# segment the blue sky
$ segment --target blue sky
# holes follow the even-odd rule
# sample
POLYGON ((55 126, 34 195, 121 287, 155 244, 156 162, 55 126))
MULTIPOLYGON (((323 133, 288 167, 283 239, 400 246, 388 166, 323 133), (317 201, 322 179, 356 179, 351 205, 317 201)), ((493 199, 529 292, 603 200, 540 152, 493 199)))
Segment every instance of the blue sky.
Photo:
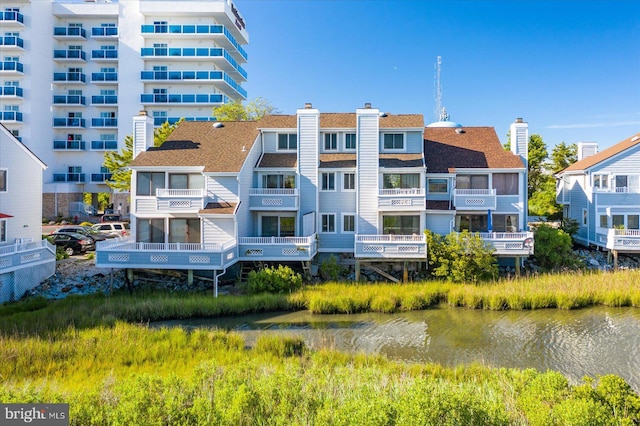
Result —
POLYGON ((640 131, 640 0, 479 1, 370 0, 234 0, 245 20, 250 37, 246 69, 250 76, 246 85, 249 101, 259 96, 268 99, 281 113, 292 114, 308 101, 323 112, 351 112, 369 102, 380 110, 392 113, 423 113, 426 124, 435 120, 434 80, 436 57, 441 56, 442 102, 453 120, 468 126, 493 126, 503 143, 510 124, 519 116, 529 123, 530 132, 541 134, 550 150, 558 142, 595 141, 603 149, 640 131))

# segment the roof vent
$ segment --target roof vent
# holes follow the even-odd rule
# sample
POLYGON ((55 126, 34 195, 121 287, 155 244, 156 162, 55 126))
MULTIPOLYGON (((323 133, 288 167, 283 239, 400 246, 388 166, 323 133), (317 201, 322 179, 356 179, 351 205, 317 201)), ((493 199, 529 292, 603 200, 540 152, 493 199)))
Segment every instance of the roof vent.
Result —
POLYGON ((365 109, 371 109, 371 103, 365 103, 364 106, 365 109))
POLYGON ((515 122, 518 123, 523 123, 523 119, 521 118, 516 118, 515 122))
POLYGON ((455 131, 457 134, 461 134, 465 133, 465 130, 461 128, 456 128, 455 131))
POLYGON ((387 113, 385 112, 380 112, 379 115, 379 117, 387 117, 387 113))
POLYGON ((146 111, 147 110, 140 110, 139 112, 139 116, 146 116, 148 115, 146 111))
POLYGON ((634 142, 640 139, 640 136, 638 135, 634 136, 631 140, 631 142, 634 142))
POLYGON ((224 127, 224 124, 221 122, 214 122, 213 127, 216 128, 220 128, 224 127))
POLYGON ((307 102, 306 104, 305 102, 304 108, 307 109, 311 109, 312 107, 312 103, 307 102))

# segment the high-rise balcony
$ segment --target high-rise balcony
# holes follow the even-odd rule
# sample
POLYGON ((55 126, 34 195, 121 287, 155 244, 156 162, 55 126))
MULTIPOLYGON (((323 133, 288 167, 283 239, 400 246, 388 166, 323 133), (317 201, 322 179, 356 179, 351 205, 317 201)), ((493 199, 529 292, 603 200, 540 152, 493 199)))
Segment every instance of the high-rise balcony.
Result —
POLYGON ((0 23, 3 28, 16 27, 24 27, 24 17, 21 13, 14 11, 4 11, 0 13, 0 23))
POLYGON ((425 209, 425 192, 424 188, 393 188, 391 189, 380 189, 378 199, 378 209, 381 211, 421 211, 425 209))
POLYGON ((86 84, 86 74, 77 72, 58 72, 54 74, 54 83, 73 84, 86 84))
POLYGON ((72 117, 63 117, 59 118, 53 118, 53 127, 58 128, 86 128, 86 123, 85 119, 72 117))
POLYGON ((1 111, 0 113, 0 117, 1 121, 6 122, 14 122, 19 123, 23 122, 23 113, 18 111, 1 111))
POLYGON ((24 50, 24 39, 14 36, 5 36, 7 35, 0 37, 0 46, 3 52, 16 51, 20 51, 24 50))
POLYGON ((24 71, 24 67, 22 63, 14 61, 2 61, 0 64, 0 75, 12 76, 17 75, 22 75, 24 71))
POLYGON ((86 150, 86 145, 85 141, 79 140, 53 140, 53 149, 60 151, 82 151, 86 150))
POLYGON ((169 58, 173 61, 181 60, 184 61, 201 61, 204 59, 210 59, 220 68, 230 74, 235 78, 246 81, 247 77, 247 73, 225 49, 221 48, 177 48, 154 47, 150 48, 141 48, 141 55, 145 60, 160 59, 166 62, 169 58))
POLYGON ((141 104, 187 104, 191 105, 196 104, 201 104, 205 105, 212 104, 225 103, 229 100, 225 95, 219 94, 141 94, 141 104))
POLYGON ((21 87, 11 86, 0 86, 0 95, 1 97, 22 98, 23 96, 23 90, 21 87))
POLYGON ((453 194, 453 203, 456 209, 461 210, 495 210, 497 205, 496 193, 496 189, 454 189, 453 194))
POLYGON ((85 183, 85 174, 81 173, 54 173, 53 178, 54 183, 61 183, 65 182, 72 183, 85 183))
POLYGON ((118 82, 118 72, 93 72, 91 75, 91 82, 97 84, 114 84, 118 82))
POLYGON ((99 118, 92 118, 91 121, 91 127, 96 128, 116 128, 118 124, 117 118, 105 117, 101 117, 99 118))
POLYGON ((113 39, 118 37, 118 27, 93 27, 91 30, 91 37, 98 40, 102 40, 113 39))
POLYGON ((211 121, 216 121, 215 117, 209 116, 186 116, 184 117, 154 117, 154 126, 160 126, 167 122, 172 125, 178 122, 181 118, 187 121, 202 121, 206 122, 211 121))
POLYGON ((118 101, 117 99, 117 95, 93 95, 91 98, 91 105, 96 106, 112 106, 117 105, 118 101))
POLYGON ((141 80, 145 82, 161 82, 202 84, 203 83, 213 83, 214 87, 218 88, 225 91, 232 89, 236 91, 241 96, 246 99, 247 95, 246 90, 226 73, 221 71, 206 71, 177 70, 173 71, 141 71, 141 80))
POLYGON ((86 52, 79 50, 74 49, 72 50, 67 50, 55 49, 53 55, 54 61, 59 62, 86 62, 86 52))
POLYGON ((87 36, 86 35, 86 30, 82 28, 76 27, 54 27, 54 38, 64 40, 86 40, 87 36))
POLYGON ((298 189, 294 188, 253 188, 250 192, 250 199, 249 206, 250 210, 283 211, 296 211, 299 207, 299 200, 298 189))
POLYGON ((91 56, 92 60, 99 61, 117 61, 118 57, 118 50, 106 50, 100 49, 98 50, 92 50, 91 56))
POLYGON ((117 150, 117 141, 113 140, 92 140, 91 143, 91 149, 94 150, 117 150))
POLYGON ((364 259, 409 259, 422 260, 426 261, 426 255, 427 245, 425 235, 396 235, 392 234, 376 235, 371 235, 355 234, 355 248, 354 257, 364 259))
POLYGON ((76 95, 53 95, 53 105, 67 105, 82 106, 86 106, 86 99, 84 96, 76 95))
POLYGON ((247 54, 229 31, 222 25, 175 25, 157 24, 155 25, 143 25, 141 29, 142 35, 146 38, 167 38, 167 34, 183 38, 197 37, 198 39, 202 39, 208 36, 215 40, 221 46, 237 53, 245 62, 248 58, 247 54))

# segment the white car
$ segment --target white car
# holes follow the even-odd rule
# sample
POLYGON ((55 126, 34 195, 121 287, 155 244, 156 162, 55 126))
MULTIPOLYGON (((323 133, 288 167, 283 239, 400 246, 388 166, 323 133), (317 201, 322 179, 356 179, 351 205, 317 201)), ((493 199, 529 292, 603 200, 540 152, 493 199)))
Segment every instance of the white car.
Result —
POLYGON ((124 237, 129 235, 128 224, 121 222, 108 222, 106 223, 100 223, 92 226, 91 229, 106 235, 113 235, 119 237, 124 237))

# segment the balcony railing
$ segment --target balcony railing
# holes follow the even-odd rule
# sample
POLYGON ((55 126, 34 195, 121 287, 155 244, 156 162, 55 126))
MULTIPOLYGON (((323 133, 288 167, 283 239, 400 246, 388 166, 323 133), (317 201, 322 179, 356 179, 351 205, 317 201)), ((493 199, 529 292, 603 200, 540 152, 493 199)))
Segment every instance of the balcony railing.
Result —
POLYGON ((453 200, 456 209, 463 210, 481 210, 496 209, 497 202, 496 197, 496 189, 454 189, 453 194, 454 199, 453 200))
POLYGON ((132 238, 123 239, 107 240, 98 242, 96 252, 96 267, 123 268, 153 268, 199 270, 221 270, 237 262, 237 247, 235 239, 220 243, 149 243, 135 242, 132 238))
POLYGON ((150 48, 141 48, 141 56, 148 59, 159 58, 163 59, 170 58, 174 60, 179 59, 191 60, 212 59, 224 59, 221 61, 217 61, 218 65, 226 71, 234 74, 246 80, 247 76, 246 72, 228 52, 222 48, 177 48, 154 47, 150 48))
POLYGON ((426 237, 422 235, 371 235, 355 234, 355 258, 382 259, 417 259, 426 260, 426 248, 427 250, 426 237))
POLYGON ((1 112, 0 113, 0 118, 2 121, 23 122, 23 113, 18 111, 3 111, 1 112))
POLYGON ((96 140, 92 140, 91 143, 91 149, 94 150, 117 150, 117 141, 114 140, 110 141, 96 140))
POLYGON ((86 61, 86 52, 79 50, 54 50, 54 55, 53 53, 54 60, 82 61, 86 61))
POLYGON ((249 205, 251 210, 297 210, 299 201, 298 190, 297 188, 254 188, 250 190, 250 203, 249 205))
POLYGON ((611 250, 616 250, 622 252, 640 252, 640 230, 634 229, 608 229, 606 236, 606 247, 611 250))
POLYGON ((224 35, 229 44, 229 47, 234 47, 245 61, 247 60, 247 54, 229 31, 223 25, 167 25, 162 24, 158 25, 143 25, 141 31, 143 35, 158 34, 173 34, 196 35, 200 37, 208 34, 213 35, 224 35))
POLYGON ((622 187, 602 188, 594 188, 594 192, 601 193, 633 193, 635 194, 640 193, 640 187, 636 186, 626 186, 622 187))
POLYGON ((24 24, 24 17, 21 13, 14 11, 5 11, 0 13, 0 22, 2 22, 2 25, 9 25, 13 23, 18 24, 24 24))
POLYGON ((76 95, 53 95, 53 104, 74 105, 86 105, 86 99, 84 96, 76 95))
POLYGON ((92 50, 91 58, 94 60, 114 60, 118 58, 118 51, 116 50, 105 50, 101 49, 99 50, 92 50))
POLYGON ((0 86, 0 96, 15 97, 23 97, 23 90, 21 87, 9 86, 0 86))
POLYGON ((92 118, 91 121, 91 127, 109 128, 116 127, 118 126, 118 122, 117 118, 106 118, 103 117, 99 118, 92 118))
POLYGON ((83 151, 86 149, 86 145, 85 141, 79 140, 53 140, 53 150, 78 151, 83 151))
POLYGON ((24 67, 22 63, 14 61, 2 61, 4 62, 0 62, 0 72, 6 73, 7 74, 11 74, 15 73, 22 74, 24 69, 24 67))
POLYGON ((24 48, 24 41, 22 38, 14 36, 4 36, 0 37, 0 46, 2 46, 6 48, 10 48, 14 47, 22 49, 24 48))
POLYGON ((268 261, 296 261, 311 260, 317 253, 317 242, 316 234, 304 237, 244 237, 239 239, 239 260, 268 261))
POLYGON ((53 177, 53 181, 56 182, 82 183, 86 182, 85 181, 85 174, 81 173, 54 173, 53 177))
POLYGON ((86 74, 74 72, 70 73, 54 73, 54 82, 80 83, 86 83, 86 74))
POLYGON ((534 251, 534 234, 531 232, 482 232, 477 234, 488 244, 492 246, 495 250, 494 254, 500 256, 526 256, 533 255, 534 251))
POLYGON ((203 122, 212 121, 216 121, 214 117, 210 116, 196 117, 198 116, 194 117, 154 117, 154 126, 160 126, 166 122, 172 125, 178 122, 182 118, 186 121, 205 121, 203 122))
POLYGON ((93 27, 91 30, 91 34, 93 38, 114 38, 118 36, 118 27, 93 27))
POLYGON ((233 88, 235 90, 241 95, 246 98, 247 94, 245 89, 225 72, 219 71, 196 71, 187 70, 183 71, 141 71, 141 81, 156 81, 180 83, 195 83, 216 82, 225 83, 224 86, 233 88))
POLYGON ((424 188, 394 188, 392 189, 380 189, 379 191, 378 206, 380 210, 388 211, 393 210, 425 210, 425 192, 424 188))
POLYGON ((118 103, 118 99, 117 95, 93 95, 91 98, 91 104, 99 106, 100 105, 115 105, 118 103))
POLYGON ((86 128, 86 120, 81 118, 53 118, 53 127, 59 127, 80 128, 86 128))
POLYGON ((50 269, 50 276, 55 272, 55 259, 56 247, 47 240, 43 239, 37 241, 21 243, 17 242, 14 244, 0 246, 0 274, 10 272, 15 270, 38 265, 39 269, 45 267, 44 264, 49 262, 53 265, 50 269))
POLYGON ((54 37, 67 38, 79 38, 86 39, 86 30, 82 28, 76 27, 54 27, 54 37))
POLYGON ((95 83, 116 83, 118 80, 118 73, 116 72, 95 72, 91 74, 91 81, 95 83))
POLYGON ((141 103, 146 104, 210 104, 225 103, 229 100, 225 95, 219 94, 141 94, 141 103))

